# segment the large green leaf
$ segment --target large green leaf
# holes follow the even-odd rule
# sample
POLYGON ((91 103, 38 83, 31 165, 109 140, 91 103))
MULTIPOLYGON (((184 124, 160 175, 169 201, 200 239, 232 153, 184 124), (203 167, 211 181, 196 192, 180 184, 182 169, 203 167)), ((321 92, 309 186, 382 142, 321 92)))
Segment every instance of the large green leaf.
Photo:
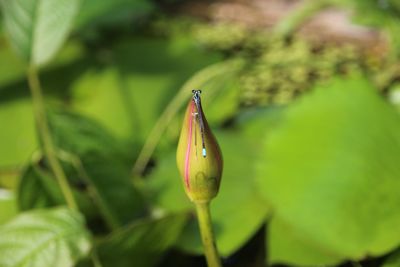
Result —
POLYGON ((15 0, 11 1, 5 0, 1 1, 4 16, 5 26, 13 46, 23 59, 32 64, 37 65, 42 65, 51 59, 55 54, 63 43, 67 36, 72 25, 75 16, 79 8, 80 0, 60 0, 56 1, 50 0, 15 0))
POLYGON ((327 265, 332 266, 342 261, 342 258, 325 250, 317 245, 309 241, 307 236, 302 236, 302 234, 295 230, 286 223, 277 218, 273 218, 268 225, 267 240, 267 244, 268 262, 272 264, 277 263, 292 263, 298 266, 318 266, 327 265))
POLYGON ((90 248, 89 234, 85 228, 83 219, 78 213, 64 208, 58 208, 51 210, 39 210, 21 214, 4 226, 0 227, 0 266, 7 267, 41 267, 45 266, 72 267, 77 260, 87 255, 90 248))
MULTIPOLYGON (((254 173, 254 158, 257 144, 244 138, 240 134, 217 133, 217 138, 219 142, 223 153, 224 163, 224 169, 219 195, 211 202, 211 212, 215 230, 218 248, 224 256, 229 255, 238 249, 256 232, 264 221, 267 211, 267 206, 263 203, 258 195, 253 181, 254 173)), ((149 179, 151 194, 158 205, 168 210, 173 211, 192 209, 193 206, 185 195, 182 182, 177 170, 174 152, 162 159, 159 167, 149 179)), ((193 219, 185 229, 177 245, 180 248, 186 251, 199 254, 203 253, 197 222, 193 219)))
MULTIPOLYGON (((281 124, 262 144, 262 151, 257 178, 260 190, 265 198, 274 208, 276 217, 286 224, 296 236, 320 252, 332 257, 326 259, 326 264, 339 259, 361 259, 368 255, 375 256, 388 252, 400 243, 398 228, 400 221, 400 195, 398 191, 400 184, 400 135, 400 119, 397 113, 377 95, 374 89, 361 78, 343 81, 336 81, 315 90, 288 109, 281 124)), ((280 257, 281 262, 297 264, 301 262, 293 259, 287 250, 287 257, 280 257)), ((308 254, 300 255, 302 264, 313 263, 308 254)))
POLYGON ((126 226, 112 234, 99 244, 98 250, 100 259, 105 267, 108 266, 118 267, 133 266, 150 267, 155 265, 165 253, 176 241, 188 217, 187 214, 177 214, 175 215, 169 215, 159 218, 143 220, 126 226))

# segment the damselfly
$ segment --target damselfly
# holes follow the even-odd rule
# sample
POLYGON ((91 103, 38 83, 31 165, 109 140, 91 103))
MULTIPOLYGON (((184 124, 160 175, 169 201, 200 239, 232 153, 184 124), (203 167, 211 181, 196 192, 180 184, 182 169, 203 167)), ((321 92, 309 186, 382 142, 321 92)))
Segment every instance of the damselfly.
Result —
POLYGON ((194 103, 195 103, 197 111, 197 115, 196 113, 199 122, 200 128, 201 137, 202 143, 202 156, 205 157, 206 157, 207 153, 206 151, 204 135, 205 127, 204 122, 201 105, 201 97, 200 99, 201 90, 192 90, 194 103))

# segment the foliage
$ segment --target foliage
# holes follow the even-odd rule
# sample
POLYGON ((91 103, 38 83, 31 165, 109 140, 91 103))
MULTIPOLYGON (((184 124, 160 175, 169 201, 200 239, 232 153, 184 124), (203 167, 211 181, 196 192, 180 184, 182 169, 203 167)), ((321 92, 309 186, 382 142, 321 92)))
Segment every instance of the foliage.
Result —
POLYGON ((53 1, 43 0, 25 1, 21 0, 15 1, 5 1, 2 2, 3 13, 5 18, 4 22, 12 44, 18 53, 28 62, 35 65, 41 65, 50 60, 60 47, 65 39, 72 25, 73 19, 78 10, 80 0, 53 1))
POLYGON ((386 90, 391 81, 398 75, 390 70, 397 69, 397 64, 384 55, 375 56, 372 52, 367 52, 350 43, 340 46, 328 43, 315 45, 294 35, 288 42, 286 37, 279 34, 272 36, 260 30, 256 33, 251 29, 247 29, 235 24, 231 25, 220 25, 215 27, 205 24, 198 24, 194 26, 194 37, 204 46, 221 51, 241 51, 241 56, 246 60, 247 66, 239 80, 242 91, 241 99, 244 105, 263 105, 274 104, 278 105, 290 103, 298 96, 310 89, 320 82, 338 76, 349 77, 349 76, 362 73, 372 81, 380 91, 386 90), (226 31, 219 30, 218 27, 238 29, 243 37, 238 38, 226 31), (382 72, 382 68, 387 71, 382 72))
MULTIPOLYGON (((301 242, 307 243, 314 252, 300 255, 300 259, 305 265, 314 264, 325 264, 350 258, 361 259, 368 255, 374 256, 383 254, 398 246, 399 240, 395 237, 397 232, 396 226, 400 219, 397 207, 400 203, 400 199, 396 189, 399 185, 397 161, 400 157, 398 146, 400 140, 396 134, 400 125, 398 114, 378 97, 370 86, 361 80, 337 81, 318 89, 287 110, 281 126, 264 143, 258 175, 258 181, 263 194, 275 211, 274 216, 280 221, 272 230, 280 230, 289 228, 291 233, 301 242), (315 261, 316 254, 321 254, 320 262, 315 261), (307 254, 313 259, 307 262, 307 254)), ((288 251, 295 251, 293 239, 290 248, 281 247, 286 252, 271 250, 271 260, 286 260, 285 256, 289 255, 288 251)), ((279 231, 273 235, 278 239, 281 235, 279 231)), ((270 245, 281 241, 272 239, 270 245)), ((292 258, 293 263, 298 261, 292 258)))
MULTIPOLYGON (((399 173, 400 148, 398 112, 386 98, 393 98, 399 74, 398 45, 394 41, 388 54, 368 54, 353 45, 338 46, 332 43, 311 43, 292 33, 307 16, 303 13, 272 33, 230 23, 211 23, 191 18, 175 16, 184 1, 110 0, 104 1, 0 0, 3 19, 0 25, 0 76, 0 266, 132 266, 204 266, 201 243, 192 205, 185 196, 175 163, 175 152, 184 107, 192 89, 202 89, 204 111, 221 147, 225 165, 219 194, 211 206, 218 247, 224 259, 224 266, 256 267, 277 264, 296 266, 348 266, 349 261, 362 266, 399 266, 399 226, 400 222, 399 173), (52 155, 61 167, 78 208, 68 208, 47 151, 43 150, 43 136, 37 137, 39 117, 44 118, 55 150, 52 155), (36 98, 32 101, 25 78, 26 71, 33 66, 39 67, 46 108, 42 115, 35 110, 36 98), (141 162, 141 172, 131 171, 143 153, 150 157, 141 162)), ((361 17, 363 23, 377 27, 396 40, 399 7, 396 1, 346 1, 334 0, 318 4, 318 8, 331 5, 367 15, 361 17)))
POLYGON ((71 266, 81 258, 87 255, 90 248, 89 234, 84 226, 83 218, 78 214, 64 208, 49 210, 40 210, 34 211, 20 215, 7 224, 0 228, 0 245, 2 252, 0 258, 0 262, 1 266, 55 266, 66 267, 71 266))
POLYGON ((155 219, 150 219, 132 224, 112 234, 99 244, 99 257, 106 266, 128 266, 133 262, 138 265, 143 267, 152 266, 159 262, 163 251, 172 246, 176 241, 187 219, 187 214, 174 214, 155 219))

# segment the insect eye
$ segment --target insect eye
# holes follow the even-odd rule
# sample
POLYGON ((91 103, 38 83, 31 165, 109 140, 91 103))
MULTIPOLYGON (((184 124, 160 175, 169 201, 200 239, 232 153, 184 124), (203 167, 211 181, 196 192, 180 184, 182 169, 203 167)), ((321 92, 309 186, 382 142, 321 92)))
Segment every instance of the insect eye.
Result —
POLYGON ((192 93, 196 95, 199 95, 203 92, 200 90, 192 90, 192 93))

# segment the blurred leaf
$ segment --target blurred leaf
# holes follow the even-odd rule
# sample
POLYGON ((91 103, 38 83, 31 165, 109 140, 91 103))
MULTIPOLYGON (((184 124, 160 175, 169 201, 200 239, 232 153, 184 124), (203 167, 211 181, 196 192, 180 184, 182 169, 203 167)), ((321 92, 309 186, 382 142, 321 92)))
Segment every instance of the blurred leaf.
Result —
POLYGON ((233 118, 236 114, 238 110, 240 103, 241 89, 238 79, 238 71, 231 71, 222 75, 215 77, 201 88, 202 92, 202 97, 204 105, 208 107, 207 112, 207 118, 208 122, 212 125, 220 125, 224 123, 228 120, 233 118))
MULTIPOLYGON (((237 134, 217 133, 217 138, 223 152, 224 164, 224 170, 219 194, 211 204, 211 212, 217 239, 217 244, 220 251, 224 256, 231 254, 247 241, 259 228, 264 221, 268 208, 260 199, 253 184, 254 168, 255 144, 248 140, 237 134)), ((183 189, 182 180, 178 173, 175 160, 175 152, 162 159, 158 168, 149 179, 149 187, 155 203, 170 211, 176 211, 192 209, 192 205, 186 196, 183 189)), ((183 250, 195 253, 202 254, 203 250, 200 239, 196 220, 192 220, 177 243, 177 246, 183 250)))
POLYGON ((64 208, 36 211, 23 213, 7 224, 0 228, 0 249, 1 247, 0 262, 0 266, 15 267, 21 266, 40 267, 47 266, 68 267, 73 266, 77 260, 88 254, 90 246, 89 234, 85 228, 83 219, 78 213, 64 208))
POLYGON ((120 86, 118 74, 115 69, 107 69, 101 72, 97 72, 90 70, 82 74, 78 79, 73 86, 73 92, 75 100, 73 104, 73 109, 94 119, 100 123, 110 131, 117 136, 126 138, 134 132, 134 124, 136 118, 132 118, 126 103, 127 99, 124 96, 120 86))
POLYGON ((358 23, 360 23, 381 29, 387 32, 389 38, 392 43, 394 50, 399 56, 400 48, 400 10, 398 9, 399 5, 397 0, 387 0, 383 1, 369 0, 358 0, 352 1, 340 0, 336 0, 346 5, 351 5, 355 10, 355 17, 358 23))
POLYGON ((12 45, 24 60, 33 65, 42 65, 51 59, 64 42, 72 25, 73 20, 79 8, 79 4, 80 0, 61 0, 57 1, 49 0, 16 0, 10 1, 6 0, 2 0, 1 4, 5 21, 5 25, 12 45))
MULTIPOLYGON (((390 106, 377 96, 373 88, 361 78, 343 81, 338 80, 315 90, 290 107, 285 115, 285 121, 264 141, 257 176, 259 188, 265 198, 274 207, 275 215, 291 229, 295 234, 312 247, 318 248, 316 253, 331 256, 325 263, 330 263, 339 259, 363 259, 366 255, 375 256, 388 252, 400 243, 397 228, 400 222, 400 195, 398 194, 400 169, 398 162, 400 158, 400 117, 390 106)), ((309 258, 310 254, 302 254, 301 259, 303 264, 315 262, 314 256, 309 258)), ((290 252, 286 252, 289 257, 281 258, 281 262, 299 264, 290 258, 290 252)))
POLYGON ((139 143, 146 139, 150 131, 166 106, 186 80, 198 70, 218 60, 219 54, 206 54, 200 50, 187 38, 172 38, 168 40, 157 38, 139 38, 138 37, 118 42, 113 49, 115 60, 113 66, 100 71, 92 70, 87 71, 77 80, 72 89, 74 96, 73 109, 95 119, 117 136, 127 139, 134 139, 139 143))
POLYGON ((98 249, 99 257, 102 263, 105 267, 110 266, 116 267, 135 266, 147 267, 154 266, 160 260, 162 255, 175 243, 187 219, 187 214, 178 214, 176 215, 169 215, 156 219, 147 219, 127 226, 115 232, 99 244, 98 249))
MULTIPOLYGON (((288 225, 274 216, 268 225, 268 230, 266 233, 267 247, 267 258, 270 263, 277 263, 286 261, 295 262, 299 266, 314 266, 327 263, 331 264, 336 263, 341 260, 333 256, 324 254, 324 251, 320 251, 318 247, 314 247, 306 241, 302 240, 302 236, 297 233, 288 225)), ((282 123, 282 118, 286 109, 285 107, 268 107, 266 108, 255 108, 246 110, 241 112, 237 120, 237 125, 248 140, 252 140, 256 143, 265 138, 277 127, 282 123)))
MULTIPOLYGON (((70 73, 77 72, 82 72, 81 68, 88 68, 80 62, 84 57, 84 48, 81 42, 73 40, 66 43, 60 50, 51 63, 47 65, 41 72, 41 76, 45 93, 49 91, 53 92, 58 91, 62 91, 66 94, 66 89, 73 80, 70 73), (74 66, 75 62, 79 62, 79 66, 74 66), (49 84, 49 80, 54 82, 49 84), (62 84, 59 82, 62 80, 62 84)), ((9 45, 0 38, 0 62, 7 62, 7 64, 0 64, 0 99, 3 101, 15 96, 19 97, 22 95, 27 96, 29 92, 26 82, 26 65, 14 52, 9 45)))
POLYGON ((0 39, 0 62, 7 62, 7 64, 0 64, 0 91, 2 86, 11 82, 17 81, 25 77, 26 72, 25 67, 22 60, 17 57, 12 49, 4 43, 1 42, 2 40, 0 39))
POLYGON ((295 231, 288 225, 277 218, 273 218, 269 224, 267 236, 267 244, 268 262, 273 263, 278 263, 287 262, 292 263, 298 266, 316 266, 327 265, 332 266, 342 261, 342 258, 330 253, 312 242, 308 242, 308 238, 295 231))
POLYGON ((53 136, 54 141, 60 149, 70 152, 83 157, 97 154, 105 156, 116 157, 122 159, 126 156, 121 143, 115 137, 93 120, 77 114, 69 113, 57 112, 49 114, 50 126, 53 136))
POLYGON ((152 10, 153 5, 150 1, 144 0, 104 0, 100 1, 94 0, 84 0, 81 9, 78 15, 76 20, 76 24, 78 28, 91 26, 97 25, 112 24, 116 24, 119 22, 123 22, 135 17, 137 15, 141 14, 145 14, 152 10))
POLYGON ((23 211, 33 209, 43 208, 47 207, 56 206, 61 204, 65 204, 60 188, 58 186, 57 181, 53 178, 51 174, 47 173, 43 170, 37 164, 32 164, 25 170, 22 176, 19 184, 18 193, 18 200, 19 208, 23 211))
POLYGON ((29 99, 18 99, 20 100, 11 101, 0 104, 0 120, 1 124, 0 139, 1 154, 0 152, 0 166, 17 166, 30 159, 29 157, 37 146, 36 135, 34 121, 31 104, 29 99))
POLYGON ((382 266, 383 267, 400 267, 400 250, 396 250, 393 254, 389 256, 382 266))
POLYGON ((93 157, 91 158, 83 158, 82 160, 87 173, 93 185, 96 189, 110 212, 117 220, 123 224, 129 223, 133 220, 141 217, 147 212, 146 205, 141 193, 132 183, 130 173, 130 167, 127 167, 121 164, 119 160, 107 157, 99 158, 93 157))
MULTIPOLYGON (((49 115, 51 129, 53 133, 53 138, 59 149, 59 155, 70 184, 73 189, 75 197, 78 201, 80 210, 84 213, 89 224, 96 223, 96 229, 99 229, 99 215, 112 227, 128 222, 143 215, 145 211, 144 201, 139 190, 132 185, 130 178, 130 162, 119 142, 102 127, 90 120, 76 115, 58 113, 49 115)), ((48 168, 45 161, 39 161, 40 159, 28 166, 22 176, 19 186, 18 200, 21 210, 34 209, 65 204, 57 182, 48 168)))
POLYGON ((122 148, 121 143, 103 128, 92 120, 77 115, 61 113, 57 113, 50 116, 50 124, 53 137, 58 148, 67 152, 75 156, 80 159, 84 171, 87 175, 88 181, 80 180, 84 184, 91 183, 87 186, 93 186, 101 197, 104 205, 117 221, 123 223, 127 223, 134 219, 143 215, 145 211, 144 201, 138 189, 133 186, 130 176, 130 162, 128 157, 122 148))
POLYGON ((15 196, 11 191, 3 189, 0 188, 0 225, 4 224, 6 222, 16 215, 17 213, 17 208, 15 196))
MULTIPOLYGON (((53 207, 62 205, 66 205, 66 203, 60 188, 56 180, 50 172, 39 162, 32 162, 26 169, 22 175, 21 179, 18 186, 18 192, 17 196, 19 209, 23 211, 48 207, 53 207)), ((79 177, 75 170, 71 168, 65 168, 67 175, 70 179, 70 183, 73 190, 74 196, 79 205, 79 209, 85 216, 89 224, 93 220, 99 221, 96 215, 98 215, 98 209, 92 202, 92 201, 85 191, 84 182, 78 180, 79 177)))
POLYGON ((116 59, 120 73, 122 74, 124 95, 126 99, 125 101, 134 119, 135 135, 140 140, 146 140, 156 121, 184 83, 188 79, 195 73, 201 69, 219 60, 221 55, 214 53, 205 53, 197 47, 193 40, 187 37, 174 36, 167 40, 159 38, 137 38, 119 43, 115 48, 116 54, 116 59))
POLYGON ((13 190, 17 187, 19 180, 20 169, 18 167, 14 166, 10 166, 9 168, 7 167, 0 167, 0 188, 4 188, 6 189, 13 190))

